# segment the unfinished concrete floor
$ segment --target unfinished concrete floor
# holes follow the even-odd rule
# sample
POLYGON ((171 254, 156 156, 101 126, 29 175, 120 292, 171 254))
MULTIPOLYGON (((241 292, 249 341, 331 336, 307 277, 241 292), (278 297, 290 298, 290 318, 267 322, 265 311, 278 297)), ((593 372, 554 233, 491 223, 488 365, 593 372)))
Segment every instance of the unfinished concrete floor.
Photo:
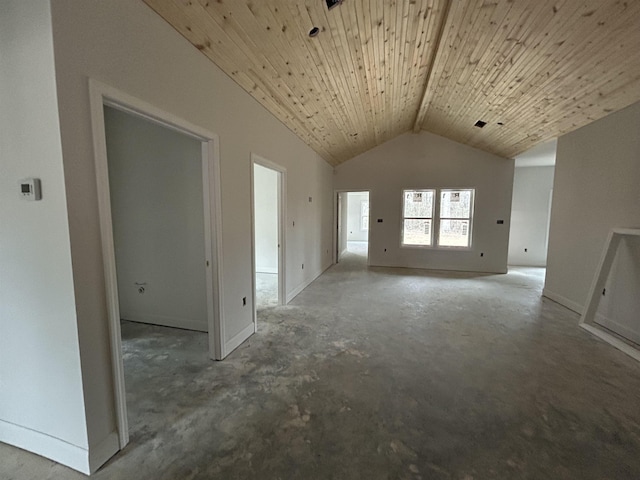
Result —
MULTIPOLYGON (((500 479, 640 479, 640 364, 576 327, 579 316, 550 301, 540 298, 543 270, 514 268, 508 275, 480 275, 383 268, 365 268, 347 261, 331 268, 288 306, 265 309, 260 314, 259 332, 221 363, 207 361, 205 334, 127 323, 123 325, 131 443, 96 474, 95 479, 457 479, 461 480, 500 479)), ((7 446, 0 446, 0 479, 75 479, 83 476, 44 459, 7 446)))

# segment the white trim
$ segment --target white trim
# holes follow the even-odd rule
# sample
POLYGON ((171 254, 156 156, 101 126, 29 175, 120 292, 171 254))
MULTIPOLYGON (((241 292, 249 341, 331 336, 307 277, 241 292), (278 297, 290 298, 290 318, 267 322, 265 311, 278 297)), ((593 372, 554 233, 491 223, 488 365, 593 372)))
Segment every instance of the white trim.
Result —
POLYGON ((228 353, 230 353, 234 350, 250 337, 255 331, 253 324, 250 324, 232 338, 229 341, 225 342, 225 348, 228 353))
POLYGON ((620 228, 615 228, 610 231, 603 251, 602 256, 590 289, 587 298, 586 306, 580 320, 579 325, 586 330, 604 340, 624 353, 639 361, 640 361, 640 351, 616 337, 603 330, 594 322, 596 317, 597 310, 600 300, 600 293, 604 288, 616 255, 618 248, 623 236, 640 236, 640 229, 620 228))
POLYGON ((291 302, 291 301, 305 289, 319 277, 329 268, 332 266, 330 265, 323 269, 322 269, 311 277, 311 279, 307 281, 304 281, 294 289, 288 293, 287 298, 287 303, 291 302))
POLYGON ((123 311, 121 314, 121 319, 126 321, 149 324, 204 332, 209 332, 209 325, 200 321, 190 319, 157 315, 123 311))
POLYGON ((278 174, 277 179, 278 183, 277 187, 278 234, 278 265, 277 269, 278 277, 278 304, 281 305, 288 303, 286 292, 286 225, 287 221, 286 198, 286 168, 268 160, 255 153, 251 152, 250 157, 250 192, 251 234, 251 242, 252 288, 253 316, 254 332, 257 331, 256 281, 255 278, 256 269, 255 220, 254 191, 255 185, 254 172, 256 164, 274 171, 278 174))
POLYGON ((632 329, 627 326, 622 324, 615 320, 604 316, 604 315, 597 313, 595 317, 594 322, 629 340, 635 343, 640 345, 640 333, 632 329))
POLYGON ((583 306, 563 296, 544 288, 543 291, 543 296, 548 298, 553 301, 579 314, 581 314, 583 310, 583 306))
POLYGON ((112 432, 101 442, 97 446, 90 448, 89 457, 89 463, 91 474, 95 472, 113 456, 119 451, 119 439, 118 432, 112 432))
POLYGON ((63 440, 23 426, 0 420, 0 441, 9 444, 55 461, 87 475, 91 473, 90 469, 89 452, 87 449, 67 442, 63 440))
POLYGON ((121 338, 119 306, 111 208, 104 117, 104 104, 179 132, 202 142, 203 166, 203 175, 207 175, 208 181, 202 180, 208 186, 203 194, 209 194, 208 220, 204 224, 209 226, 205 233, 206 256, 212 267, 207 269, 207 301, 209 329, 209 353, 212 358, 220 359, 224 357, 222 342, 224 330, 222 313, 221 294, 222 283, 221 246, 220 184, 219 175, 219 143, 217 135, 123 92, 90 78, 89 85, 90 107, 99 212, 108 318, 114 386, 114 399, 120 448, 124 448, 129 440, 121 338))

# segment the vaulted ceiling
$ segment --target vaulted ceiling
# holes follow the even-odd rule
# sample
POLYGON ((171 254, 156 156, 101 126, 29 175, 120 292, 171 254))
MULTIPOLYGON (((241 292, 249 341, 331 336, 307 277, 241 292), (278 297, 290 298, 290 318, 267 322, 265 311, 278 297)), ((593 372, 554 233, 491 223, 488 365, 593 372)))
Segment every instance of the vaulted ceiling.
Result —
POLYGON ((541 142, 573 130, 640 100, 640 0, 348 0, 328 11, 325 0, 144 0, 147 4, 333 166, 405 132, 425 130, 504 157, 513 157, 541 142), (321 30, 316 37, 308 36, 315 25, 321 30), (483 128, 473 126, 479 120, 487 123, 483 128))

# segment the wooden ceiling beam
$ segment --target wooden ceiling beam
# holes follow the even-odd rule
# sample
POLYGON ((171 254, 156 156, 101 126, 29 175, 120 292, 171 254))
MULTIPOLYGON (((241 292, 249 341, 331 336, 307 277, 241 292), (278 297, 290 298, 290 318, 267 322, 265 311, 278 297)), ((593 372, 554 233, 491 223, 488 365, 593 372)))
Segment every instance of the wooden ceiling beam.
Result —
POLYGON ((430 97, 433 93, 432 82, 432 78, 433 68, 441 51, 440 47, 449 18, 449 14, 451 6, 452 0, 443 0, 444 4, 440 24, 437 31, 433 54, 427 70, 424 90, 422 96, 416 115, 413 127, 414 134, 418 132, 422 129, 422 125, 426 116, 430 97))

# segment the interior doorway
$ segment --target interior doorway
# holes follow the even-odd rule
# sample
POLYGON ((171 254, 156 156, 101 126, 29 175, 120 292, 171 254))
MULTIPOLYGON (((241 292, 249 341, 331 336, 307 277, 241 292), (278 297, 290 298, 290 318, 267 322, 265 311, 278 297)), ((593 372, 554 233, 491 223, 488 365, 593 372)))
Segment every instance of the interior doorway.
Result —
POLYGON ((253 248, 254 296, 254 310, 279 305, 286 304, 285 292, 284 239, 283 221, 285 204, 284 200, 285 170, 281 167, 252 153, 252 206, 253 248))
MULTIPOLYGON (((106 85, 91 79, 89 83, 91 112, 103 261, 114 391, 114 401, 120 450, 129 442, 121 325, 121 296, 124 304, 128 301, 123 297, 131 295, 138 300, 151 299, 156 290, 167 295, 186 295, 171 274, 188 264, 195 271, 194 295, 200 299, 193 311, 199 311, 195 325, 190 323, 190 311, 184 306, 171 314, 182 324, 172 326, 207 331, 209 358, 222 360, 230 350, 225 340, 220 299, 221 272, 219 265, 221 239, 218 140, 214 134, 106 85), (136 121, 142 120, 146 127, 162 129, 161 135, 177 134, 195 141, 190 148, 194 158, 188 177, 183 178, 168 166, 163 175, 173 178, 160 185, 156 184, 158 191, 141 217, 139 211, 146 200, 126 196, 141 193, 151 194, 147 191, 154 179, 156 165, 152 162, 135 172, 122 172, 122 183, 113 179, 115 188, 126 188, 126 194, 122 198, 114 191, 114 204, 110 184, 110 171, 107 150, 107 130, 105 115, 124 115, 136 121), (126 259, 132 256, 131 252, 127 253, 120 269, 129 280, 123 285, 119 284, 116 263, 116 238, 121 236, 119 222, 114 222, 112 211, 118 209, 123 216, 138 215, 128 225, 129 242, 142 241, 134 255, 144 256, 156 250, 165 238, 182 237, 187 245, 178 262, 172 264, 172 259, 152 260, 147 262, 148 272, 135 271, 143 262, 131 272, 124 272, 128 267, 126 259), (150 224, 158 229, 153 236, 136 235, 138 229, 147 229, 150 224), (169 265, 169 275, 159 276, 160 270, 169 265), (193 259, 189 259, 189 250, 192 246, 195 252, 193 259), (172 190, 182 184, 181 194, 172 190), (162 202, 170 202, 170 208, 163 208, 162 202), (150 284, 141 275, 153 279, 150 284)), ((164 325, 170 324, 159 309, 150 317, 140 316, 135 320, 164 325)), ((147 148, 149 141, 135 135, 134 143, 129 148, 147 148)), ((151 160, 168 152, 155 152, 150 155, 151 160)), ((131 311, 137 316, 140 312, 135 304, 131 311)), ((160 299, 172 301, 176 297, 160 299)), ((176 157, 181 159, 182 151, 176 157)))
POLYGON ((336 259, 338 263, 348 257, 356 259, 365 260, 368 265, 369 243, 370 208, 369 191, 350 191, 348 192, 339 192, 337 198, 337 244, 336 259))

